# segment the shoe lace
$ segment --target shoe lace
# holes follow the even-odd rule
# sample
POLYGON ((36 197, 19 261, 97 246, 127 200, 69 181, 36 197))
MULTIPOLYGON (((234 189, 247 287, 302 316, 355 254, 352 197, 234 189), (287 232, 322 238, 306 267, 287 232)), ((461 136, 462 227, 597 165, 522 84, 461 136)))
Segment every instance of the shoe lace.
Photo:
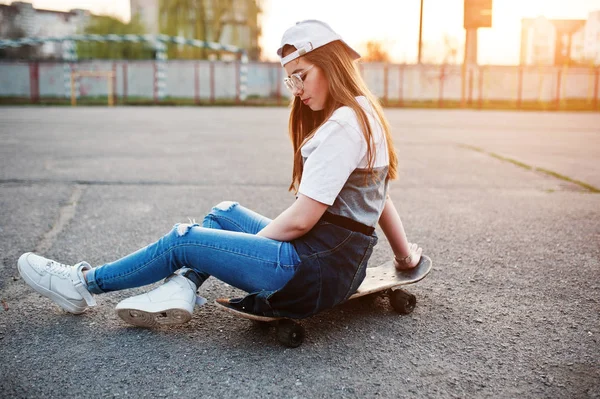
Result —
POLYGON ((65 278, 68 278, 70 275, 70 267, 67 265, 63 264, 53 261, 48 261, 46 265, 46 269, 51 273, 58 276, 65 278))

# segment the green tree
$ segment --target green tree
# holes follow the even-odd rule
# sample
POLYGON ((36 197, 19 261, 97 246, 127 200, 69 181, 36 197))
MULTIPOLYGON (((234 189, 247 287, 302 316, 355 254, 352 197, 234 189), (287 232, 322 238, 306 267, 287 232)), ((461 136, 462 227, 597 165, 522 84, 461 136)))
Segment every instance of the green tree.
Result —
MULTIPOLYGON (((171 36, 182 36, 189 39, 195 39, 203 41, 223 43, 222 36, 225 27, 229 25, 232 29, 231 41, 227 43, 238 47, 243 47, 241 43, 244 35, 256 36, 261 33, 258 24, 258 15, 261 11, 257 0, 159 0, 159 32, 171 36)), ((207 49, 200 49, 182 45, 170 44, 168 48, 168 55, 169 59, 178 58, 195 58, 205 59, 213 53, 219 57, 221 52, 207 49)), ((250 46, 247 50, 251 59, 258 59, 260 52, 257 40, 251 40, 250 46)))
MULTIPOLYGON (((207 41, 207 20, 205 4, 204 0, 160 0, 159 5, 159 31, 163 34, 171 36, 181 36, 190 39, 195 39, 203 41, 207 41)), ((206 50, 175 44, 168 44, 168 59, 179 58, 206 58, 206 50)))
MULTIPOLYGON (((78 42, 77 47, 78 59, 146 59, 153 58, 154 50, 146 43, 137 43, 125 42, 121 43, 111 42, 78 42)), ((129 23, 125 23, 116 18, 108 16, 92 16, 90 22, 85 28, 83 33, 88 34, 108 35, 109 34, 123 35, 130 34, 145 34, 145 28, 138 16, 134 16, 129 23)))

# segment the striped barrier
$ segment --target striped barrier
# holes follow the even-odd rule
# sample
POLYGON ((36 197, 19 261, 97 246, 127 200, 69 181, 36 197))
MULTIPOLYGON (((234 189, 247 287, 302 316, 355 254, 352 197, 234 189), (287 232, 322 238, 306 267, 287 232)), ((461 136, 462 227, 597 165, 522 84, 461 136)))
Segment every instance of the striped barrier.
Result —
MULTIPOLYGON (((64 71, 63 75, 65 95, 67 98, 71 97, 72 89, 72 74, 74 68, 74 64, 77 59, 76 48, 75 42, 68 40, 62 42, 63 57, 64 61, 63 66, 64 71)), ((74 83, 74 88, 77 98, 79 98, 79 82, 77 79, 74 83)))
POLYGON ((155 69, 155 95, 158 99, 162 99, 166 96, 167 88, 166 82, 167 78, 166 66, 167 54, 167 44, 170 43, 190 46, 238 54, 240 58, 239 79, 239 97, 243 102, 247 97, 247 86, 248 58, 245 50, 232 45, 216 43, 165 35, 136 35, 132 34, 122 35, 111 34, 107 35, 85 34, 60 37, 33 37, 11 40, 0 40, 0 48, 40 45, 47 43, 54 43, 59 42, 63 43, 64 74, 65 98, 71 98, 71 73, 77 60, 76 43, 80 41, 97 42, 132 43, 149 43, 154 47, 156 64, 155 69))

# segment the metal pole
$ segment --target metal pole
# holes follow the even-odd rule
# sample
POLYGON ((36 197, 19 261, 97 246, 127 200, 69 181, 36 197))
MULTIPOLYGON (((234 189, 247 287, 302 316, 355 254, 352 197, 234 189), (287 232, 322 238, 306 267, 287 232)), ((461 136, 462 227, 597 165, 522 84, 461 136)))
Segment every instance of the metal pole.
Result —
POLYGON ((248 90, 247 78, 248 72, 248 56, 246 52, 242 50, 240 57, 240 64, 239 79, 240 85, 239 89, 240 93, 240 100, 244 102, 247 98, 248 90))
POLYGON ((404 72, 405 64, 401 64, 400 66, 399 64, 399 106, 403 106, 403 96, 404 76, 404 72))
POLYGON ((556 87, 555 106, 556 110, 560 110, 561 92, 561 83, 562 79, 563 71, 560 67, 557 71, 556 87))
POLYGON ((113 69, 113 72, 107 74, 108 86, 108 106, 114 106, 115 94, 115 85, 116 75, 113 69))
POLYGON ((420 0, 420 17, 419 28, 418 57, 418 64, 421 64, 422 56, 422 35, 423 15, 423 6, 424 0, 420 0))
POLYGON ((123 96, 122 94, 123 99, 123 103, 127 103, 128 89, 128 65, 126 61, 122 66, 123 70, 122 74, 123 76, 123 96))
POLYGON ((215 61, 210 61, 210 99, 211 103, 215 103, 215 61))
POLYGON ((241 70, 240 65, 241 61, 240 60, 236 60, 235 64, 236 80, 236 97, 235 102, 238 103, 240 102, 240 68, 241 70))
POLYGON ((477 65, 477 28, 470 28, 465 30, 465 46, 464 59, 462 67, 461 78, 461 107, 464 107, 466 104, 466 92, 467 78, 468 72, 473 66, 477 65))
POLYGON ((597 68, 595 72, 594 92, 594 109, 598 109, 598 103, 599 105, 598 96, 599 92, 600 72, 600 68, 597 68))
POLYGON ((109 105, 113 105, 117 103, 117 68, 116 63, 113 63, 112 72, 112 104, 110 104, 110 99, 109 101, 109 105))
POLYGON ((75 106, 76 104, 75 85, 75 73, 72 72, 70 78, 70 92, 71 102, 71 106, 75 106))
POLYGON ((442 108, 444 107, 443 94, 445 75, 445 64, 442 64, 440 70, 440 75, 439 79, 440 83, 439 88, 439 97, 438 99, 439 103, 439 107, 442 108))
POLYGON ((483 93, 484 83, 483 85, 484 80, 483 75, 484 77, 484 71, 487 69, 484 67, 479 67, 479 109, 482 109, 483 101, 483 93))
POLYGON ((199 105, 200 101, 200 97, 199 94, 200 90, 199 71, 199 64, 197 60, 194 64, 194 92, 195 104, 199 105))
POLYGON ((522 98, 523 78, 524 72, 523 65, 518 66, 518 84, 517 91, 518 89, 517 96, 517 109, 521 109, 522 105, 522 98))
POLYGON ((384 70, 384 102, 383 100, 384 105, 388 105, 388 95, 389 67, 388 63, 386 63, 385 62, 383 72, 384 70))
POLYGON ((39 63, 36 61, 34 61, 29 64, 30 72, 30 97, 32 103, 39 103, 40 98, 39 93, 39 63))

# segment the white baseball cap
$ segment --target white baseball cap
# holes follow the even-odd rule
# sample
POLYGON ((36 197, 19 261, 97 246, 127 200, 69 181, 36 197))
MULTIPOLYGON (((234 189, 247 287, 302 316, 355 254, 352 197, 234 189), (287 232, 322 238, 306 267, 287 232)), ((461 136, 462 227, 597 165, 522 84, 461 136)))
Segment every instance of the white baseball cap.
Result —
POLYGON ((329 25, 321 21, 315 20, 304 20, 297 23, 285 31, 282 38, 280 47, 276 52, 281 57, 281 65, 283 66, 289 62, 315 49, 334 41, 339 40, 346 46, 353 59, 360 59, 360 54, 353 49, 346 43, 342 39, 340 35, 335 32, 329 25), (293 45, 297 50, 285 57, 282 57, 284 45, 293 45))

